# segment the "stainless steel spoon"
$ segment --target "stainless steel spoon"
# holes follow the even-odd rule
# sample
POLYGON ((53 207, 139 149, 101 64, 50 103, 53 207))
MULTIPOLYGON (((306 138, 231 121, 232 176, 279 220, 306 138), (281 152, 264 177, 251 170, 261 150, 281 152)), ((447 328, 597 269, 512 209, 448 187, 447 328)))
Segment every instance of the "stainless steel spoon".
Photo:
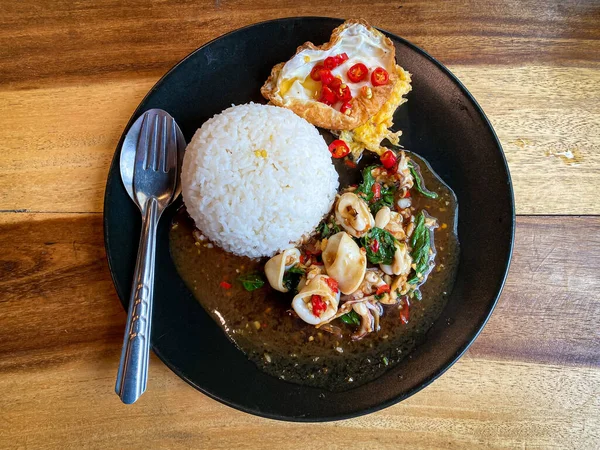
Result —
POLYGON ((115 390, 125 404, 130 404, 136 401, 146 389, 150 346, 157 225, 163 211, 180 194, 179 172, 180 164, 185 147, 185 140, 174 119, 165 110, 153 109, 144 113, 133 125, 126 136, 121 151, 120 162, 121 178, 128 193, 142 213, 142 228, 128 312, 127 322, 115 390))

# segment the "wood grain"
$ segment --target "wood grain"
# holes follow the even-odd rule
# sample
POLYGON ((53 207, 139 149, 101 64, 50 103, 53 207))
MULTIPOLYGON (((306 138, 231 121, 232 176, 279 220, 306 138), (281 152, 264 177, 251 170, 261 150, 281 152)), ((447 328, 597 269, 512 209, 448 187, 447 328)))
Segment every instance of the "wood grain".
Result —
POLYGON ((113 388, 125 316, 112 287, 103 252, 102 219, 100 214, 0 214, 0 318, 3 338, 0 342, 0 407, 0 444, 26 448, 121 447, 125 441, 134 448, 142 448, 148 441, 161 448, 255 448, 261 446, 283 449, 323 447, 313 436, 327 436, 329 449, 357 447, 397 448, 399 441, 407 448, 431 448, 452 445, 460 448, 537 446, 590 448, 600 442, 600 381, 599 336, 600 299, 594 294, 600 286, 597 275, 600 268, 600 218, 562 218, 530 217, 518 219, 514 261, 502 298, 488 325, 467 354, 437 382, 407 401, 375 414, 347 421, 317 425, 280 423, 239 413, 200 394, 176 377, 157 358, 152 359, 148 392, 131 408, 120 404, 113 388))
MULTIPOLYGON (((450 66, 472 92, 485 110, 502 142, 513 178, 518 214, 600 214, 597 187, 600 183, 600 99, 600 69, 527 66, 512 68, 492 66, 450 66)), ((0 210, 15 210, 73 212, 101 212, 107 171, 121 133, 133 111, 154 82, 153 77, 124 81, 117 81, 81 86, 66 86, 36 89, 0 91, 0 115, 3 119, 0 135, 4 150, 0 154, 0 210)))
POLYGON ((346 1, 342 2, 243 0, 149 0, 77 2, 62 0, 0 1, 0 366, 0 448, 274 448, 278 449, 421 448, 600 448, 600 217, 575 217, 582 214, 600 215, 597 193, 600 186, 600 4, 594 0, 462 0, 346 1), (256 22, 295 15, 362 17, 423 47, 455 73, 480 102, 502 142, 513 177, 518 213, 535 216, 518 217, 514 257, 503 295, 487 327, 462 359, 431 386, 399 405, 356 419, 324 424, 293 424, 262 419, 227 408, 192 389, 152 356, 148 392, 133 406, 122 405, 113 390, 125 319, 108 272, 102 237, 102 202, 107 171, 120 134, 137 104, 159 77, 189 52, 219 35, 256 22))
POLYGON ((597 41, 600 37, 600 8, 595 0, 535 1, 375 1, 366 4, 359 0, 341 2, 253 1, 196 1, 192 2, 135 0, 126 2, 114 1, 72 3, 64 0, 42 2, 28 0, 17 2, 3 2, 3 13, 0 21, 0 83, 15 86, 35 86, 60 81, 88 81, 114 77, 148 75, 159 76, 186 54, 215 37, 243 26, 270 19, 294 16, 363 17, 376 25, 407 38, 449 64, 477 64, 484 63, 518 65, 523 63, 568 66, 598 66, 597 41))

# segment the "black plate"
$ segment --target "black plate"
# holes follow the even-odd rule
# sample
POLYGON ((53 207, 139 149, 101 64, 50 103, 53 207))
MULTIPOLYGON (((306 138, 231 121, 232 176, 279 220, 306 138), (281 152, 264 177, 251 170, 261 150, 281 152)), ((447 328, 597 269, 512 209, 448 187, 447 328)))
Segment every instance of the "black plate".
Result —
MULTIPOLYGON (((462 252, 455 287, 442 315, 429 332, 426 341, 397 366, 376 380, 347 392, 334 393, 292 384, 262 373, 234 346, 193 297, 177 273, 169 254, 167 229, 175 208, 165 211, 158 230, 157 263, 152 339, 153 349, 162 361, 188 383, 213 398, 238 409, 270 418, 299 421, 321 421, 352 417, 381 409, 409 397, 436 379, 460 357, 480 332, 494 308, 504 283, 511 257, 514 231, 514 202, 509 172, 499 141, 483 112, 464 86, 442 65, 420 49, 399 37, 386 33, 395 44, 397 61, 412 74, 412 91, 395 116, 396 127, 403 130, 401 144, 425 158, 457 195, 460 207, 458 229, 462 252)), ((174 116, 188 141, 203 122, 233 104, 263 101, 259 90, 274 64, 289 59, 299 45, 307 41, 322 43, 328 41, 331 32, 342 20, 311 17, 282 19, 249 26, 221 37, 198 49, 178 64, 155 85, 138 107, 124 131, 109 172, 104 205, 105 246, 114 284, 125 308, 128 302, 140 230, 140 215, 121 183, 119 172, 119 151, 126 132, 136 118, 150 108, 162 108, 174 116)), ((148 395, 152 395, 152 382, 150 378, 148 395)))

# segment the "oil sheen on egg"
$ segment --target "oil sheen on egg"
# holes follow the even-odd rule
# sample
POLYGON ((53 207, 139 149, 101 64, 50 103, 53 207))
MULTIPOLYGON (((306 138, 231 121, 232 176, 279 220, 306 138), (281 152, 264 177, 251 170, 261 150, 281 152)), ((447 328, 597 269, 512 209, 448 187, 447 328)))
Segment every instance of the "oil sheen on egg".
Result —
POLYGON ((358 63, 364 63, 369 69, 369 75, 375 67, 383 67, 389 72, 393 71, 394 67, 388 67, 385 63, 387 54, 391 51, 383 35, 369 31, 363 24, 351 24, 340 33, 338 42, 328 50, 316 50, 306 49, 297 54, 284 65, 279 80, 278 89, 284 103, 289 99, 315 100, 318 96, 322 84, 311 79, 310 73, 315 65, 321 63, 328 57, 346 53, 350 59, 332 70, 332 74, 341 78, 350 88, 353 97, 357 96, 362 86, 370 85, 370 76, 366 77, 363 81, 356 83, 349 82, 347 76, 348 69, 358 63))

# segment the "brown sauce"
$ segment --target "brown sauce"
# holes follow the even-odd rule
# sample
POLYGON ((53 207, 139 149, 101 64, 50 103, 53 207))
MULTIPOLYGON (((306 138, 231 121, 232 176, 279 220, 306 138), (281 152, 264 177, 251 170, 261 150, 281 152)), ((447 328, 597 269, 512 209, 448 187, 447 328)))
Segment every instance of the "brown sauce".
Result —
MULTIPOLYGON (((457 206, 454 194, 432 173, 421 159, 411 154, 412 158, 419 164, 427 187, 440 195, 434 200, 426 198, 413 191, 413 205, 417 211, 424 208, 432 216, 438 219, 440 227, 435 230, 436 266, 421 290, 423 300, 411 302, 409 323, 404 325, 400 319, 398 305, 385 306, 380 331, 371 333, 359 341, 351 341, 352 327, 336 320, 334 324, 342 329, 343 338, 315 328, 290 314, 292 294, 282 294, 267 286, 249 293, 236 280, 240 275, 256 271, 262 272, 266 259, 259 260, 236 256, 211 245, 197 243, 193 235, 194 225, 184 207, 175 216, 170 233, 171 255, 179 273, 193 294, 234 343, 242 351, 263 371, 290 382, 336 390, 348 389, 376 378, 403 359, 419 343, 441 313, 453 286, 459 253, 458 240, 456 234, 457 206), (229 289, 221 286, 222 281, 232 284, 229 289)), ((344 167, 337 165, 343 185, 345 177, 355 178, 360 169, 353 169, 353 175, 343 174, 344 167)))

